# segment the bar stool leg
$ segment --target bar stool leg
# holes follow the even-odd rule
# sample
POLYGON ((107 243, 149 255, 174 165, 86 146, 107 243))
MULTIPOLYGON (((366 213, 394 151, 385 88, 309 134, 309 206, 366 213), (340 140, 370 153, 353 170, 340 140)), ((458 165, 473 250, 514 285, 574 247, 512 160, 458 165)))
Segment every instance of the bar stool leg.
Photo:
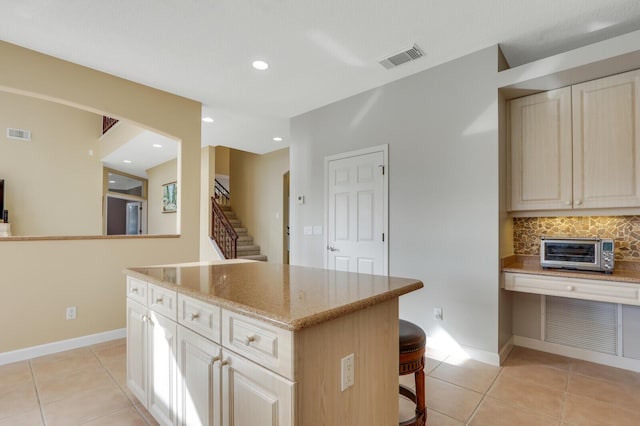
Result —
POLYGON ((427 414, 426 410, 425 395, 425 376, 424 372, 425 362, 425 358, 423 357, 421 362, 423 366, 415 374, 416 396, 416 415, 418 419, 421 417, 423 418, 423 425, 426 424, 427 414))

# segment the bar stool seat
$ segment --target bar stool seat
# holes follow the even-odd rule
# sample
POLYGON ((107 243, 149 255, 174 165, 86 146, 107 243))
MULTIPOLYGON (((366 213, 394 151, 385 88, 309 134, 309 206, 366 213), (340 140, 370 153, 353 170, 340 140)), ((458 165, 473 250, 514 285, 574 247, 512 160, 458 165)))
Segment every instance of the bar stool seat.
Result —
POLYGON ((415 374, 415 392, 411 389, 403 385, 399 386, 399 393, 408 398, 416 404, 415 416, 409 420, 404 421, 399 423, 400 426, 422 426, 426 425, 427 414, 425 403, 425 376, 424 378, 426 336, 423 330, 413 323, 400 319, 399 322, 399 375, 415 374))

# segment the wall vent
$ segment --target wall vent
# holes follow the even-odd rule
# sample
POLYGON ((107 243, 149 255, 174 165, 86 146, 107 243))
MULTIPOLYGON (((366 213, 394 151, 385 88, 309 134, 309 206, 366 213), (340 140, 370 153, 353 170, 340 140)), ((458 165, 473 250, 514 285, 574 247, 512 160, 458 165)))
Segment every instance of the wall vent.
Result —
POLYGON ((31 139, 31 132, 27 130, 18 129, 14 128, 7 128, 7 137, 11 139, 15 139, 25 141, 30 141, 31 139))
POLYGON ((609 303, 567 298, 546 296, 546 305, 545 341, 589 350, 612 355, 617 355, 618 339, 617 340, 618 321, 617 305, 609 303))
POLYGON ((418 46, 414 44, 411 48, 407 49, 383 59, 379 60, 379 63, 387 69, 393 68, 402 64, 418 59, 424 55, 424 53, 418 46))

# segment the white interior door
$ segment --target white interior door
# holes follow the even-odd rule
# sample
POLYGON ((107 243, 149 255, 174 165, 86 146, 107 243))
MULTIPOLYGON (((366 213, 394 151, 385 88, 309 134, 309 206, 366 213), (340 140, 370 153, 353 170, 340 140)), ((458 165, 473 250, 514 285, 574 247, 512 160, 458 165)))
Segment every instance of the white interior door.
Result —
POLYGON ((326 264, 328 269, 382 275, 387 274, 387 210, 386 154, 387 146, 327 157, 327 194, 328 198, 327 227, 327 249, 326 264))

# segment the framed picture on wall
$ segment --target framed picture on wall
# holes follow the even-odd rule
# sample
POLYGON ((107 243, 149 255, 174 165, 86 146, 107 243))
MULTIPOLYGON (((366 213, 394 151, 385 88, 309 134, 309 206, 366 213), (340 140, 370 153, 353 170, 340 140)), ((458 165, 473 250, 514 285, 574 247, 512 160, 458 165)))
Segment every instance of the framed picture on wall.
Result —
POLYGON ((177 182, 172 182, 162 185, 162 213, 173 213, 177 211, 177 182))

